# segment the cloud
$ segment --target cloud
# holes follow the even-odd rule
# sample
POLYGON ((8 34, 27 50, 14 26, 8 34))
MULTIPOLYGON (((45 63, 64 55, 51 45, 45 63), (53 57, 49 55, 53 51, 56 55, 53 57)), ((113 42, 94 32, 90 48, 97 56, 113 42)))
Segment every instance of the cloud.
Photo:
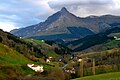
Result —
MULTIPOLYGON (((10 23, 12 23, 12 25, 19 27, 25 27, 30 25, 40 23, 38 22, 45 20, 52 12, 53 14, 52 10, 53 11, 49 6, 46 0, 34 0, 36 1, 32 0, 0 0, 0 22, 5 23, 7 22, 7 24, 9 23, 11 25, 10 23)), ((1 26, 0 28, 2 28, 1 26)))
POLYGON ((119 8, 120 10, 120 8, 117 7, 120 7, 120 1, 118 0, 57 0, 55 1, 51 1, 48 3, 51 8, 55 10, 61 9, 60 8, 65 6, 66 7, 72 12, 77 15, 80 16, 85 17, 91 15, 99 15, 110 14, 114 14, 115 9, 117 12, 118 13, 120 13, 119 8), (119 9, 116 9, 117 8, 119 9))
POLYGON ((4 22, 0 22, 0 29, 1 29, 8 32, 14 29, 17 29, 19 27, 15 27, 13 23, 6 22, 6 23, 4 22))
POLYGON ((9 30, 17 27, 18 28, 25 27, 34 24, 36 24, 47 19, 47 17, 53 14, 58 11, 63 7, 66 7, 70 12, 76 14, 74 15, 85 17, 85 16, 94 15, 98 15, 111 14, 120 15, 120 0, 0 0, 0 25, 13 26, 10 28, 0 27, 2 29, 6 29, 7 31, 11 31, 9 30))

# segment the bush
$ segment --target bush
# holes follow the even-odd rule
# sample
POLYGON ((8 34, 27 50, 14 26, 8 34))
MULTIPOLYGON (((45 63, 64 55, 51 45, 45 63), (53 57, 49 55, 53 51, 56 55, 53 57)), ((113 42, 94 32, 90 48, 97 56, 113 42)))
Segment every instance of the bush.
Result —
POLYGON ((48 77, 53 78, 55 79, 53 80, 65 80, 65 76, 63 70, 57 67, 53 68, 52 68, 51 72, 48 76, 48 77))

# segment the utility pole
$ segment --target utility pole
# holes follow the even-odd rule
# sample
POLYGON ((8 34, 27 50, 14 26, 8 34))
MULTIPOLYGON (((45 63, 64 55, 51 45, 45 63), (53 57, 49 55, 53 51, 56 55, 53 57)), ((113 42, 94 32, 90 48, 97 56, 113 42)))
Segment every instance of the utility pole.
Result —
POLYGON ((95 74, 95 59, 93 57, 93 65, 92 70, 94 76, 95 74))
POLYGON ((85 60, 81 59, 80 64, 80 77, 83 77, 83 73, 84 67, 84 61, 85 60))

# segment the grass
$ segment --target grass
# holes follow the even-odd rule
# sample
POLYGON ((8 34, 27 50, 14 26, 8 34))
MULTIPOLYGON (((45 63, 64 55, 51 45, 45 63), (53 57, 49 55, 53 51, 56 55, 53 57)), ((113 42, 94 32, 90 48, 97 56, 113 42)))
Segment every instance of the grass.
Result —
MULTIPOLYGON (((104 43, 102 47, 102 50, 113 49, 114 48, 118 48, 120 46, 118 46, 120 42, 120 41, 114 39, 114 40, 109 41, 108 39, 108 42, 104 43)), ((115 36, 120 37, 120 33, 113 33, 108 36, 113 37, 115 36)))
MULTIPOLYGON (((31 74, 35 75, 34 74, 35 72, 26 66, 26 64, 31 63, 41 65, 45 66, 44 67, 44 69, 50 69, 52 68, 51 64, 52 66, 52 62, 50 65, 45 63, 38 62, 34 62, 27 58, 25 56, 18 52, 12 49, 7 46, 0 43, 0 80, 7 80, 5 79, 9 77, 10 79, 12 76, 10 74, 14 75, 13 77, 18 77, 19 74, 19 76, 23 76, 31 74)), ((52 53, 55 54, 55 53, 51 52, 47 54, 50 56, 52 56, 52 54, 52 53)), ((58 55, 54 55, 53 57, 55 57, 58 55)))
POLYGON ((108 44, 115 45, 117 44, 120 43, 120 41, 113 40, 110 42, 106 44, 110 45, 108 44))
POLYGON ((32 41, 38 44, 44 43, 44 41, 40 40, 34 40, 32 41))
POLYGON ((46 43, 43 41, 45 40, 40 40, 30 39, 23 39, 26 41, 32 42, 38 44, 46 43))
POLYGON ((104 44, 103 45, 102 49, 104 50, 108 49, 117 48, 119 43, 120 43, 120 41, 113 40, 111 41, 110 41, 104 44))
POLYGON ((92 76, 88 76, 80 78, 74 79, 72 80, 120 80, 120 72, 113 72, 111 73, 101 74, 92 76))
POLYGON ((50 56, 54 58, 58 57, 58 53, 57 55, 56 53, 52 51, 47 51, 49 52, 45 55, 50 56))
POLYGON ((19 75, 23 75, 32 74, 35 72, 33 71, 25 65, 29 63, 34 63, 34 62, 30 60, 23 55, 12 49, 7 46, 0 43, 0 79, 2 80, 6 80, 6 78, 11 77, 9 78, 13 77, 17 77, 19 75), (9 75, 11 74, 14 76, 9 75))
POLYGON ((13 50, 5 45, 1 44, 0 45, 0 60, 1 64, 6 64, 4 63, 9 64, 25 64, 33 62, 27 58, 23 55, 14 50, 13 50))
POLYGON ((115 36, 120 37, 120 33, 111 33, 113 34, 108 35, 114 37, 115 36))

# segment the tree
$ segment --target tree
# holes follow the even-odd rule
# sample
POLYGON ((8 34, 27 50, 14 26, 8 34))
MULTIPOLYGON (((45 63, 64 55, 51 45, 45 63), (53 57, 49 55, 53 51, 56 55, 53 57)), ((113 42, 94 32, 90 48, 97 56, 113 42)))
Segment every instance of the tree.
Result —
POLYGON ((0 37, 0 42, 2 42, 2 37, 0 37))

